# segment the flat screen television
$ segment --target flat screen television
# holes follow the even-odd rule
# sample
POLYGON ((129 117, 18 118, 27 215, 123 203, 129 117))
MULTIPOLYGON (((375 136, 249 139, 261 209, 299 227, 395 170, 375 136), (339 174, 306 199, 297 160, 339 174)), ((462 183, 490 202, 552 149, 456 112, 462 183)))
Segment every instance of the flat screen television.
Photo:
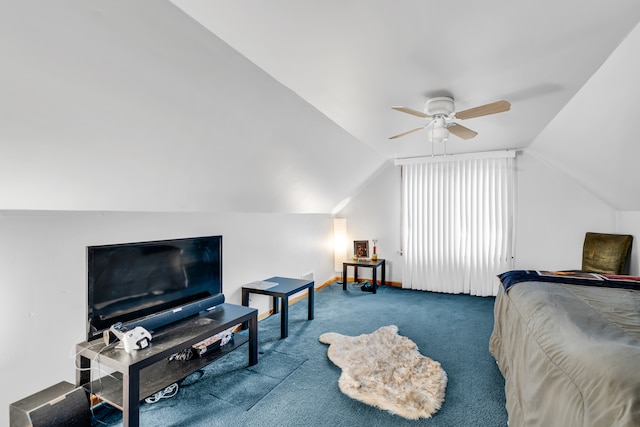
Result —
POLYGON ((224 302, 222 278, 222 235, 190 238, 104 245, 87 247, 88 299, 88 314, 87 339, 91 340, 99 337, 114 324, 119 323, 130 329, 139 325, 152 332, 157 329, 220 304, 224 302))

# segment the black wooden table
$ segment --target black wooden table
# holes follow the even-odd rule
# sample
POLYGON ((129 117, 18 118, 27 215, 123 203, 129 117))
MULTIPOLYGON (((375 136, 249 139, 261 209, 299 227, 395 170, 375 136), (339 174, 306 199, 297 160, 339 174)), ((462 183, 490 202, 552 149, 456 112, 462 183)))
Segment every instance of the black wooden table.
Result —
POLYGON ((122 419, 123 427, 138 427, 140 422, 139 409, 141 400, 173 383, 178 381, 240 346, 248 341, 248 359, 250 367, 258 362, 257 310, 237 305, 224 303, 208 311, 180 321, 161 329, 154 334, 151 342, 147 348, 128 353, 112 344, 107 345, 100 339, 76 344, 76 385, 81 386, 123 412, 122 419), (216 351, 207 352, 201 357, 194 358, 186 362, 169 361, 170 356, 195 344, 241 323, 248 323, 249 337, 237 335, 227 344, 216 351), (92 364, 104 365, 116 372, 91 381, 92 364))
POLYGON ((288 337, 288 300, 290 296, 305 289, 308 289, 308 320, 313 320, 314 316, 314 281, 280 277, 273 277, 261 282, 250 283, 242 287, 242 305, 249 307, 249 294, 253 293, 267 295, 273 297, 273 310, 274 314, 279 313, 279 300, 282 299, 281 320, 281 339, 288 337), (271 287, 263 287, 264 282, 271 282, 278 284, 271 287))
POLYGON ((345 261, 343 263, 343 290, 347 290, 347 269, 350 265, 354 267, 354 282, 358 282, 358 268, 362 267, 371 268, 373 271, 372 275, 373 289, 373 293, 376 293, 378 285, 377 282, 377 268, 381 266, 381 285, 385 285, 385 270, 386 268, 384 259, 379 259, 375 260, 357 261, 359 260, 345 261))

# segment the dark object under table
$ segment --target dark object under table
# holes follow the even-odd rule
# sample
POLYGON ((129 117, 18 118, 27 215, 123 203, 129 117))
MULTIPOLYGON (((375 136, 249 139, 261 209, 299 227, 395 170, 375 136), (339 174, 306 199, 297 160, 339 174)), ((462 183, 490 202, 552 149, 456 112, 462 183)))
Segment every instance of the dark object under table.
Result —
POLYGON ((377 283, 377 268, 381 266, 381 285, 385 285, 385 259, 378 259, 376 260, 371 260, 357 261, 359 260, 345 261, 343 263, 343 290, 347 290, 347 269, 350 265, 354 267, 354 282, 358 283, 358 268, 364 267, 373 269, 372 276, 372 281, 373 291, 374 295, 377 291, 378 284, 377 283))
POLYGON ((279 313, 279 300, 282 299, 281 320, 281 339, 288 337, 288 309, 290 296, 303 290, 308 288, 308 320, 313 320, 314 316, 314 281, 280 277, 273 277, 262 282, 246 284, 242 288, 242 305, 249 307, 249 294, 252 293, 267 295, 273 297, 273 314, 279 313), (265 282, 271 282, 278 284, 264 289, 261 285, 265 282))

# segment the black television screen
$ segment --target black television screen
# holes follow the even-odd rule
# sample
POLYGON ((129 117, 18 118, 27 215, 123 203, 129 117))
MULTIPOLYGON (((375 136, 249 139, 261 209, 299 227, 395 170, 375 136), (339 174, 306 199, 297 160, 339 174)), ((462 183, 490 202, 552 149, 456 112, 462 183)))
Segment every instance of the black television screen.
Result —
POLYGON ((88 340, 101 336, 104 330, 119 322, 128 327, 142 326, 151 331, 224 302, 222 283, 222 236, 210 236, 167 240, 117 244, 87 247, 88 297, 88 340))

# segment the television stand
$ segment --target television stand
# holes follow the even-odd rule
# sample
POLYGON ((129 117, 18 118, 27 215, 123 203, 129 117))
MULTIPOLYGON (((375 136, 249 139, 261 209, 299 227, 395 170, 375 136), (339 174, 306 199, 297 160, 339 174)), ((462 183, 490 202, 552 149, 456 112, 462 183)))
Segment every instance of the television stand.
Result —
POLYGON ((139 411, 140 401, 171 384, 175 383, 231 351, 248 342, 248 357, 250 367, 258 362, 257 339, 257 310, 247 307, 224 303, 212 310, 178 322, 161 329, 154 333, 149 347, 129 353, 112 345, 107 345, 100 339, 76 344, 76 386, 83 386, 86 390, 119 409, 123 412, 123 427, 139 427, 139 411), (215 351, 211 351, 185 362, 168 360, 170 356, 207 338, 244 322, 248 322, 249 328, 248 337, 236 334, 232 341, 215 351), (115 373, 91 381, 91 368, 92 362, 112 369, 115 373))

